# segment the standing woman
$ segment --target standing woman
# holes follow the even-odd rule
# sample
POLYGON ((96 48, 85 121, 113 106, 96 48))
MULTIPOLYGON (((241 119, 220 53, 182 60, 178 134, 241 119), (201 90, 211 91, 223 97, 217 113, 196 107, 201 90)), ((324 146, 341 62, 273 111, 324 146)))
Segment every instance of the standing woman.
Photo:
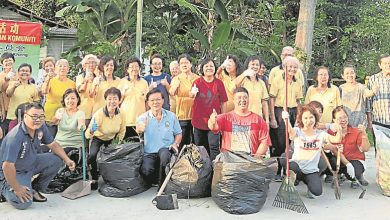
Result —
POLYGON ((85 129, 85 113, 77 108, 80 104, 80 97, 75 89, 67 89, 64 94, 62 100, 61 99, 62 108, 57 109, 55 115, 52 119, 52 123, 58 125, 58 131, 54 139, 63 147, 65 152, 68 153, 73 149, 80 148, 82 145, 82 137, 80 133, 81 129, 85 129))
POLYGON ((124 138, 126 130, 125 118, 124 114, 120 112, 119 107, 120 102, 121 98, 121 94, 120 90, 114 87, 105 90, 104 97, 106 103, 104 107, 99 109, 93 116, 91 122, 88 127, 85 133, 87 139, 92 139, 91 142, 88 159, 88 162, 91 166, 91 174, 93 182, 91 186, 92 190, 97 190, 98 186, 98 173, 96 159, 101 146, 107 146, 111 143, 114 138, 118 138, 121 142, 124 138))
POLYGON ((180 144, 180 148, 185 145, 187 145, 194 141, 193 138, 193 127, 191 121, 193 115, 192 111, 194 100, 190 95, 191 88, 195 80, 199 78, 199 76, 192 72, 192 58, 187 54, 181 54, 178 58, 180 73, 179 75, 173 78, 169 92, 172 96, 176 96, 176 107, 175 112, 180 124, 182 131, 182 140, 180 144))
POLYGON ((194 81, 193 86, 190 92, 190 97, 195 97, 193 108, 192 124, 194 128, 194 141, 197 146, 204 146, 208 151, 211 160, 214 160, 216 156, 220 153, 220 143, 219 134, 216 134, 208 128, 208 120, 213 112, 220 114, 226 112, 226 103, 228 99, 223 82, 215 77, 216 69, 214 61, 208 57, 202 60, 200 67, 200 72, 203 76, 194 81))
POLYGON ((138 58, 134 57, 126 61, 125 69, 127 72, 127 76, 120 81, 118 87, 121 92, 122 96, 121 101, 121 112, 125 115, 126 133, 125 137, 139 136, 138 135, 135 130, 136 121, 139 116, 146 111, 145 100, 146 95, 149 90, 147 81, 140 77, 141 62, 138 58))
MULTIPOLYGON (((0 73, 0 82, 1 94, 2 92, 0 99, 1 110, 2 110, 0 117, 2 122, 5 121, 8 108, 9 99, 6 94, 6 90, 8 86, 8 82, 15 77, 16 74, 15 74, 13 70, 13 66, 15 62, 15 58, 13 54, 11 53, 6 52, 2 54, 0 58, 0 62, 2 67, 2 71, 0 73)), ((4 128, 8 129, 8 124, 4 124, 4 128)))
POLYGON ((56 75, 55 70, 55 59, 52 57, 46 57, 41 61, 42 69, 43 70, 39 70, 37 79, 35 83, 38 89, 40 97, 41 97, 41 104, 44 105, 46 98, 42 93, 41 90, 42 90, 42 86, 45 80, 48 75, 52 78, 56 75))
POLYGON ((229 112, 233 110, 234 109, 233 96, 233 92, 236 87, 235 81, 236 77, 240 74, 240 63, 238 57, 234 55, 228 55, 227 58, 221 66, 217 69, 217 73, 216 77, 221 80, 224 84, 227 95, 228 96, 227 107, 226 111, 229 112))
POLYGON ((91 92, 94 96, 94 101, 92 113, 94 114, 96 112, 101 108, 105 106, 105 102, 104 95, 106 90, 112 87, 117 87, 120 81, 119 77, 114 76, 114 73, 117 69, 117 64, 113 57, 109 56, 103 56, 100 61, 98 68, 103 74, 99 77, 95 77, 93 81, 93 84, 91 92))
POLYGON ((340 96, 340 92, 338 88, 331 84, 331 78, 328 67, 321 66, 316 69, 313 79, 315 79, 315 84, 309 87, 307 91, 305 100, 305 104, 307 104, 314 100, 320 102, 323 106, 323 114, 321 118, 322 123, 332 123, 332 113, 333 109, 342 104, 340 96))
POLYGON ((262 64, 265 66, 263 61, 259 57, 255 56, 249 56, 246 60, 244 66, 246 70, 241 75, 236 78, 235 82, 237 87, 243 87, 247 89, 249 93, 249 110, 259 115, 266 121, 267 125, 269 125, 269 110, 268 103, 269 97, 267 88, 265 83, 262 79, 263 76, 259 74, 263 73, 265 72, 260 71, 262 64))
POLYGON ((39 102, 39 98, 38 91, 35 85, 28 83, 31 75, 32 69, 31 65, 27 64, 28 63, 24 63, 19 66, 17 76, 16 74, 17 80, 10 82, 6 92, 7 97, 9 98, 9 102, 7 115, 7 119, 9 122, 9 126, 8 131, 10 131, 13 127, 17 125, 18 121, 18 113, 16 109, 20 104, 28 102, 28 103, 39 102))
POLYGON ((68 78, 67 75, 69 71, 69 65, 68 61, 64 59, 61 59, 56 62, 55 69, 57 76, 53 77, 49 75, 46 78, 42 86, 42 94, 46 96, 46 101, 44 106, 46 122, 49 130, 54 137, 57 131, 56 126, 51 123, 51 121, 57 109, 61 107, 61 103, 62 97, 65 91, 70 88, 75 89, 75 82, 68 78))
POLYGON ((81 63, 84 70, 84 72, 76 77, 76 87, 77 91, 80 96, 80 103, 78 108, 85 113, 85 122, 86 126, 88 126, 91 120, 94 101, 93 94, 89 93, 92 89, 95 76, 94 72, 97 66, 98 62, 98 60, 96 56, 92 54, 87 54, 83 59, 81 63))
POLYGON ((352 66, 345 66, 343 70, 342 76, 346 83, 340 85, 341 101, 345 111, 349 117, 349 125, 353 127, 358 127, 359 124, 367 126, 367 116, 366 99, 374 95, 378 90, 377 85, 374 85, 372 91, 370 90, 364 85, 356 81, 356 77, 355 68, 352 66))

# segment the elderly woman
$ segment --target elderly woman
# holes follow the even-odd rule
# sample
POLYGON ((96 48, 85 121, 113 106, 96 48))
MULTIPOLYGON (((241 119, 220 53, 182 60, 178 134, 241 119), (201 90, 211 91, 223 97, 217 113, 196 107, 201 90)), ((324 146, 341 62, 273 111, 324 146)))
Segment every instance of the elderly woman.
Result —
POLYGON ((82 138, 80 133, 81 129, 85 128, 85 113, 77 108, 80 104, 80 97, 75 89, 67 89, 64 94, 61 103, 63 107, 58 109, 52 119, 52 123, 58 125, 58 130, 55 139, 64 149, 67 154, 72 149, 81 147, 82 143, 82 138))
POLYGON ((117 64, 113 57, 107 56, 105 56, 101 58, 98 68, 103 74, 99 77, 95 77, 92 83, 93 85, 91 88, 90 92, 94 97, 94 101, 93 105, 92 114, 93 114, 101 108, 105 106, 105 102, 104 95, 106 90, 112 87, 117 87, 121 79, 115 76, 114 77, 114 73, 117 69, 117 64))
POLYGON ((249 110, 261 116, 265 120, 268 125, 269 123, 269 111, 268 102, 269 96, 266 84, 262 79, 263 75, 264 71, 261 71, 261 67, 264 63, 259 57, 255 56, 251 56, 246 59, 244 66, 246 70, 241 75, 236 78, 235 82, 237 87, 243 87, 247 89, 249 93, 249 110))
POLYGON ((119 110, 119 106, 122 96, 120 90, 114 87, 105 90, 104 97, 106 103, 104 107, 95 112, 89 125, 85 133, 87 139, 92 139, 89 151, 88 162, 91 166, 91 174, 93 182, 91 186, 94 191, 98 188, 98 174, 97 167, 96 158, 101 146, 107 146, 111 143, 114 138, 118 138, 121 142, 124 138, 126 130, 125 115, 119 110))
POLYGON ((55 69, 57 76, 51 75, 47 75, 44 82, 42 86, 42 94, 46 96, 46 101, 44 106, 47 125, 49 129, 54 137, 56 133, 56 126, 51 123, 51 119, 52 119, 57 109, 61 107, 61 103, 62 97, 65 91, 70 88, 75 88, 75 82, 69 79, 67 75, 69 71, 69 65, 68 61, 64 59, 61 59, 56 62, 55 69))
POLYGON ((37 78, 35 83, 40 93, 41 93, 41 88, 44 82, 45 78, 49 75, 51 75, 53 78, 55 75, 55 58, 51 57, 47 57, 41 60, 41 68, 43 68, 39 70, 37 78))
POLYGON ((19 66, 17 76, 16 74, 17 80, 10 82, 6 92, 7 97, 9 97, 9 102, 7 115, 7 119, 9 122, 9 132, 18 122, 18 120, 22 120, 21 118, 17 118, 18 113, 15 116, 16 109, 20 104, 25 103, 39 102, 39 98, 38 91, 35 85, 29 83, 29 79, 31 75, 32 69, 31 65, 24 63, 19 66))
POLYGON ((122 94, 121 105, 121 110, 124 115, 125 113, 126 133, 125 137, 138 136, 135 130, 135 127, 138 116, 139 116, 146 111, 145 100, 146 95, 149 90, 147 81, 140 77, 141 61, 135 57, 130 59, 126 62, 125 69, 128 74, 126 78, 123 78, 120 82, 118 86, 122 94))
MULTIPOLYGON (((332 116, 335 123, 341 127, 340 133, 342 138, 341 142, 337 142, 338 144, 342 144, 343 148, 342 149, 341 160, 340 173, 344 173, 348 180, 351 180, 351 188, 358 188, 359 186, 356 181, 359 181, 362 185, 367 186, 368 182, 364 179, 363 174, 365 170, 365 157, 364 153, 369 151, 370 147, 370 143, 369 143, 365 128, 362 124, 358 125, 358 128, 351 127, 349 123, 349 117, 346 111, 343 107, 339 106, 332 111, 332 116)), ((336 157, 329 153, 326 155, 330 157, 330 161, 332 165, 332 167, 336 167, 336 157)), ((327 132, 332 135, 338 134, 338 132, 333 132, 330 130, 327 132)))
POLYGON ((215 77, 216 72, 216 68, 213 60, 209 58, 202 59, 200 66, 200 72, 202 76, 194 81, 193 86, 190 92, 190 97, 195 97, 194 101, 192 114, 192 124, 194 128, 194 140, 196 145, 205 147, 210 155, 210 159, 214 160, 216 156, 220 153, 220 138, 219 134, 216 134, 208 128, 208 120, 213 112, 217 112, 217 114, 226 113, 226 103, 228 99, 223 82, 215 77))
POLYGON ((79 109, 85 113, 86 126, 87 125, 88 127, 91 117, 92 117, 92 113, 94 101, 93 94, 89 93, 92 89, 95 76, 94 72, 96 68, 99 61, 97 57, 96 56, 92 54, 87 54, 83 59, 81 63, 84 70, 84 72, 76 77, 76 89, 80 96, 80 102, 79 109))
POLYGON ((316 69, 314 74, 315 84, 309 87, 307 91, 305 100, 305 104, 307 104, 314 100, 320 102, 323 106, 323 114, 321 118, 321 122, 326 123, 332 123, 332 110, 336 107, 342 104, 340 96, 340 92, 338 88, 331 84, 331 78, 328 67, 321 66, 316 69))
POLYGON ((217 73, 216 77, 221 80, 224 84, 228 98, 226 111, 228 112, 233 110, 234 109, 233 96, 233 92, 236 87, 235 81, 236 77, 240 74, 240 63, 238 57, 234 55, 228 55, 226 59, 221 66, 217 69, 217 73))

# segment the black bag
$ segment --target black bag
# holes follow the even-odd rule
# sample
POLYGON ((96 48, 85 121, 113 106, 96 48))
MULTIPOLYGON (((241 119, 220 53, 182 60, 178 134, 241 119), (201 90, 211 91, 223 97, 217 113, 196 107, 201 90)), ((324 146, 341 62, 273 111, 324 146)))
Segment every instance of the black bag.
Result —
POLYGON ((50 182, 45 192, 49 194, 62 192, 72 184, 75 183, 83 178, 82 173, 82 166, 80 154, 80 150, 75 148, 75 149, 70 150, 68 154, 67 153, 68 157, 76 163, 76 167, 74 171, 70 171, 68 167, 65 165, 61 168, 55 177, 50 182))
POLYGON ((228 152, 223 152, 217 156, 214 167, 214 171, 211 194, 214 201, 218 206, 226 212, 233 214, 249 214, 258 212, 264 206, 269 188, 269 184, 273 175, 273 173, 266 165, 263 160, 254 158, 244 153, 228 152))
POLYGON ((97 159, 97 163, 102 177, 105 183, 99 189, 100 194, 107 197, 115 197, 119 198, 132 196, 145 191, 149 188, 148 184, 142 178, 139 171, 142 163, 143 155, 143 143, 138 138, 136 139, 132 138, 129 142, 117 145, 110 145, 107 147, 102 146, 97 159))
MULTIPOLYGON (((177 198, 201 198, 210 196, 211 187, 212 169, 212 165, 208 154, 206 150, 203 146, 196 146, 192 144, 186 146, 182 155, 178 160, 172 169, 173 169, 173 173, 170 180, 167 185, 165 191, 168 194, 177 194, 177 198)), ((173 156, 171 159, 171 165, 177 159, 173 156)), ((167 174, 169 171, 169 166, 167 166, 167 174)))

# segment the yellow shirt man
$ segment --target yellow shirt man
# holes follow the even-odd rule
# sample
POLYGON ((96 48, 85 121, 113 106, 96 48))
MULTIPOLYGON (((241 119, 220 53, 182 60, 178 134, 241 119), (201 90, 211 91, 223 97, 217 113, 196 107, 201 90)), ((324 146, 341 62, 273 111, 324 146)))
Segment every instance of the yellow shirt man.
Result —
MULTIPOLYGON (((271 69, 269 76, 269 83, 272 85, 273 82, 277 83, 283 81, 284 74, 284 70, 283 69, 282 70, 280 65, 278 65, 271 69)), ((303 88, 304 85, 304 76, 302 71, 300 70, 302 69, 298 69, 295 75, 295 79, 300 83, 303 88)))
POLYGON ((263 80, 260 79, 252 81, 245 77, 241 85, 248 90, 249 96, 249 107, 248 105, 249 110, 259 115, 263 118, 264 118, 262 108, 262 101, 266 101, 269 99, 269 95, 265 84, 263 80))
POLYGON ((192 118, 192 107, 194 100, 194 98, 190 98, 189 95, 190 90, 191 92, 192 85, 195 80, 199 78, 199 76, 194 74, 193 73, 192 77, 188 78, 187 74, 183 73, 181 73, 173 79, 171 83, 171 87, 177 84, 178 83, 180 83, 178 88, 176 92, 176 115, 179 121, 180 120, 191 120, 192 118))
MULTIPOLYGON (((28 103, 37 102, 40 100, 36 86, 33 84, 22 84, 17 87, 16 87, 12 96, 10 97, 8 106, 7 119, 11 120, 15 120, 17 117, 15 114, 16 109, 20 104, 28 102, 28 103)), ((11 81, 9 84, 9 88, 14 86, 14 84, 18 82, 16 81, 11 81)))
POLYGON ((323 113, 320 122, 325 123, 332 123, 332 110, 338 106, 342 105, 340 96, 340 92, 337 86, 331 85, 331 87, 322 92, 319 92, 314 86, 310 86, 307 91, 305 100, 305 104, 307 104, 312 101, 316 101, 320 102, 323 106, 323 113))
MULTIPOLYGON (((286 98, 285 93, 285 81, 282 77, 282 81, 275 83, 271 84, 270 91, 270 96, 275 98, 275 107, 284 107, 285 105, 286 98)), ((302 99, 303 97, 302 87, 300 82, 296 81, 292 81, 288 86, 288 104, 287 102, 288 108, 293 108, 298 106, 298 104, 297 100, 302 99)))

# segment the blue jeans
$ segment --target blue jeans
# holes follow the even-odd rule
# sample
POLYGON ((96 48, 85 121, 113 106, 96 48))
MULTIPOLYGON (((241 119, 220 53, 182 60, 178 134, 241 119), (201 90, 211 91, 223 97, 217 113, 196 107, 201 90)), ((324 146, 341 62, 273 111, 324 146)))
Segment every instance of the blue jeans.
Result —
MULTIPOLYGON (((20 185, 25 186, 32 190, 32 189, 43 192, 45 191, 49 183, 55 176, 59 170, 63 165, 63 161, 56 155, 52 153, 41 153, 43 154, 38 154, 32 170, 27 172, 17 172, 16 177, 20 185), (36 173, 40 175, 35 179, 33 183, 31 182, 32 176, 36 175, 36 173)), ((22 203, 20 199, 16 196, 14 192, 10 190, 11 186, 7 183, 4 177, 0 173, 0 192, 10 204, 16 208, 21 210, 26 209, 32 204, 32 201, 22 203)))

